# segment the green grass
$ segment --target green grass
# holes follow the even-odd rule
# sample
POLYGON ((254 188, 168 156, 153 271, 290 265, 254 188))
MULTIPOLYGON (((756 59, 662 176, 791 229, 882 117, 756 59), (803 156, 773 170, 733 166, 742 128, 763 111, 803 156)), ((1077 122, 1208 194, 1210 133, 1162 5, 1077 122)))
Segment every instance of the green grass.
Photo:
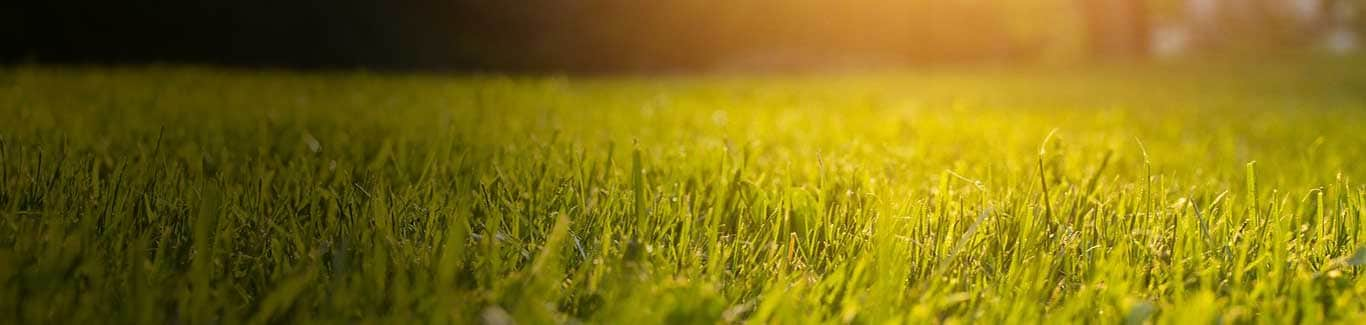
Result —
POLYGON ((1366 75, 1358 64, 1331 64, 1249 69, 1170 67, 1084 71, 997 72, 985 69, 897 74, 769 77, 559 78, 453 77, 229 71, 191 68, 124 69, 13 67, 0 71, 0 323, 495 323, 792 323, 977 322, 1354 323, 1366 320, 1366 286, 1361 277, 1366 172, 1366 75))

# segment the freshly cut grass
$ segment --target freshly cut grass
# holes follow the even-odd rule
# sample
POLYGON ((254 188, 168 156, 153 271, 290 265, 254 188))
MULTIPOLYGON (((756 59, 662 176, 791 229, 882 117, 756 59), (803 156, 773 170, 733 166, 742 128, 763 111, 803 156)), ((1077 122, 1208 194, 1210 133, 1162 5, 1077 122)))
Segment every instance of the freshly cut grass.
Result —
POLYGON ((1366 78, 1359 64, 1339 62, 1253 71, 1219 67, 1061 72, 929 71, 896 75, 599 79, 412 76, 229 71, 193 68, 122 69, 15 67, 0 71, 0 316, 4 323, 562 323, 815 323, 952 322, 1359 323, 1366 319, 1366 286, 1360 278, 1366 174, 1366 78))

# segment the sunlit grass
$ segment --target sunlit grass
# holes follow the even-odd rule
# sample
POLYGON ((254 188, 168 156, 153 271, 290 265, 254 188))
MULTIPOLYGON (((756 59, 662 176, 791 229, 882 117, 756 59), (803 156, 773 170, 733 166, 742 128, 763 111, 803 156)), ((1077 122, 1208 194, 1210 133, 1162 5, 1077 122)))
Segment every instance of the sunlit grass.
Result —
POLYGON ((1366 173, 1366 103, 1360 93, 1366 77, 1332 65, 1225 74, 1179 69, 1017 73, 936 71, 878 76, 576 79, 255 73, 200 69, 101 69, 11 68, 0 74, 0 316, 16 324, 45 323, 487 322, 696 323, 737 322, 779 323, 911 321, 1165 323, 1362 321, 1366 289, 1359 277, 1366 191, 1357 181, 1366 173))

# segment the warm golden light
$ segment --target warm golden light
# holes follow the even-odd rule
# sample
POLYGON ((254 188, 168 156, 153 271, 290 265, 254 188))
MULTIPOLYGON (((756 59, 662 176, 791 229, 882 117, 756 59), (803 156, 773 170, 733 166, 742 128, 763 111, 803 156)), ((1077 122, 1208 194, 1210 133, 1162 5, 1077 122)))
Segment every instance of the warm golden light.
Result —
MULTIPOLYGON (((1194 50, 1236 52, 1228 48, 1256 47, 1258 51, 1325 48, 1334 30, 1349 23, 1352 7, 1335 0, 1273 0, 1251 1, 1201 0, 1039 0, 901 1, 879 0, 829 1, 824 0, 674 1, 598 1, 552 2, 534 7, 514 7, 507 5, 470 5, 459 9, 473 19, 456 24, 472 29, 515 26, 483 34, 471 34, 460 43, 480 44, 463 50, 474 57, 486 57, 494 53, 506 53, 495 60, 500 64, 598 69, 607 67, 696 69, 701 68, 732 69, 873 67, 953 62, 1067 62, 1101 59, 1181 56, 1194 50)), ((1337 48, 1355 48, 1353 42, 1336 44, 1337 48)))

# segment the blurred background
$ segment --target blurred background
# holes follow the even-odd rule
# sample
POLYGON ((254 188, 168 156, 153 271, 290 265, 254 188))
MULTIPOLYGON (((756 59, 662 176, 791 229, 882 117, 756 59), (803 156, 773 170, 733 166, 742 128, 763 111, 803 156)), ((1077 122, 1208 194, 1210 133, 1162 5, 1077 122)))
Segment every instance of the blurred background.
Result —
POLYGON ((725 71, 790 71, 868 69, 947 64, 1057 64, 1177 60, 1193 58, 1244 59, 1351 55, 1360 50, 1365 0, 737 0, 452 0, 444 1, 396 0, 135 0, 131 1, 43 0, 0 3, 0 63, 109 64, 200 64, 242 67, 515 73, 659 73, 725 71))

